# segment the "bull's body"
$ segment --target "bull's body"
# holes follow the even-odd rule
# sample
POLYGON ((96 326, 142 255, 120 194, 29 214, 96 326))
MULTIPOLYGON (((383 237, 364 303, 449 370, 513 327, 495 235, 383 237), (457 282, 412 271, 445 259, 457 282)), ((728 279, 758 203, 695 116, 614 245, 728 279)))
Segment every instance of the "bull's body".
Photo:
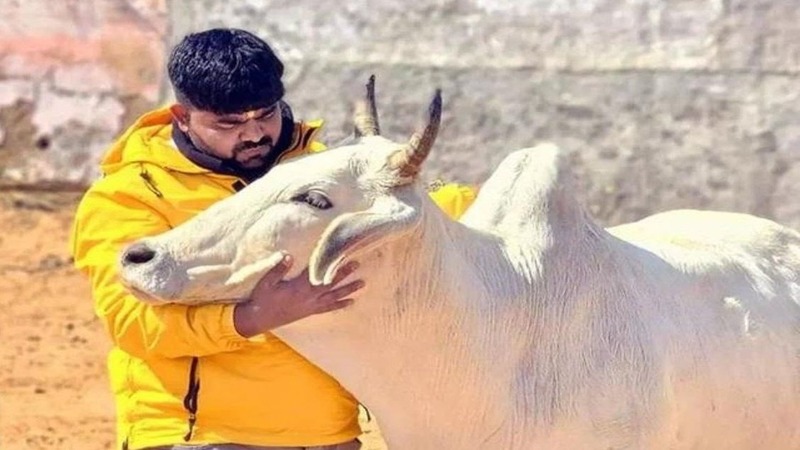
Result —
POLYGON ((605 231, 591 223, 555 173, 558 157, 549 146, 514 153, 483 187, 479 199, 460 224, 449 222, 430 206, 426 223, 413 235, 360 256, 368 290, 351 309, 331 317, 314 317, 277 331, 278 335, 332 374, 376 413, 391 449, 800 449, 800 337, 800 234, 771 222, 742 214, 696 211, 673 211, 605 231))
POLYGON ((212 302, 246 294, 281 249, 295 256, 298 268, 308 261, 312 280, 328 282, 344 260, 359 259, 367 286, 352 306, 334 313, 312 316, 275 330, 276 334, 347 387, 376 414, 391 450, 542 449, 769 449, 800 449, 800 251, 800 234, 769 221, 739 214, 676 210, 607 231, 596 225, 572 197, 565 160, 552 145, 523 150, 509 156, 482 188, 479 197, 460 223, 445 218, 413 179, 422 158, 380 137, 366 137, 353 145, 283 164, 237 194, 162 236, 144 241, 157 257, 122 272, 130 284, 149 295, 173 301, 212 302), (318 212, 285 200, 311 186, 326 193, 337 209, 318 212))

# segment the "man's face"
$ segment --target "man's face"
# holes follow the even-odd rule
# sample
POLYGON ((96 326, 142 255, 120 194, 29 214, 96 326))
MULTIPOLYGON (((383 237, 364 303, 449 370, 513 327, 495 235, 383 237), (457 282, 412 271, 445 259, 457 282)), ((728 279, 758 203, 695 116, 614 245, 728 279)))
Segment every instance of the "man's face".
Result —
POLYGON ((236 163, 240 167, 249 169, 261 167, 266 163, 267 156, 272 150, 280 135, 282 122, 280 104, 276 103, 271 106, 235 114, 217 114, 180 104, 173 105, 172 112, 180 129, 189 136, 193 143, 199 150, 236 163))

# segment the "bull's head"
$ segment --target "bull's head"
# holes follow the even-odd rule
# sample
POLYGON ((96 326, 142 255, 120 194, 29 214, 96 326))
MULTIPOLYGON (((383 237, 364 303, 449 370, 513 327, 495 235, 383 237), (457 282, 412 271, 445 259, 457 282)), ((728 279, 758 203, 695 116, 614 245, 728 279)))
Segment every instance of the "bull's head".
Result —
POLYGON ((436 138, 441 116, 441 96, 438 90, 430 105, 425 124, 405 143, 396 143, 380 136, 374 94, 374 77, 370 77, 365 98, 357 103, 354 119, 356 136, 351 144, 281 164, 237 194, 217 203, 191 220, 165 233, 133 243, 122 252, 120 261, 122 278, 143 300, 193 304, 221 301, 235 301, 246 298, 260 277, 279 262, 285 252, 291 254, 295 261, 292 277, 308 264, 310 280, 315 284, 331 284, 338 267, 355 254, 407 233, 420 221, 422 190, 414 182, 436 138))

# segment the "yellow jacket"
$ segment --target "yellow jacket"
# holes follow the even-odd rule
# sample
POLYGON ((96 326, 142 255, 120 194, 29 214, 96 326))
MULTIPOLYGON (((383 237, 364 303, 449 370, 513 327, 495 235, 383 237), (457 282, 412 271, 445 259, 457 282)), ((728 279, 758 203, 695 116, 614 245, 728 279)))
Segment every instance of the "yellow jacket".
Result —
MULTIPOLYGON (((232 185, 242 182, 236 177, 217 174, 194 164, 176 149, 171 139, 171 117, 167 107, 143 115, 108 151, 100 164, 104 176, 89 188, 78 207, 70 244, 76 267, 90 277, 96 314, 101 319, 114 344, 107 360, 111 384, 116 399, 118 445, 133 449, 185 443, 233 443, 268 446, 310 446, 336 444, 359 436, 357 402, 340 384, 269 333, 261 340, 249 340, 238 335, 233 325, 233 305, 145 305, 129 294, 117 279, 117 255, 123 245, 142 237, 158 234, 176 226, 236 191, 232 185), (196 422, 190 428, 189 419, 191 380, 198 382, 196 397, 196 422)), ((322 123, 295 123, 291 146, 281 155, 280 160, 325 149, 313 139, 322 123)), ((449 184, 431 195, 451 216, 459 216, 474 199, 474 190, 449 184)))

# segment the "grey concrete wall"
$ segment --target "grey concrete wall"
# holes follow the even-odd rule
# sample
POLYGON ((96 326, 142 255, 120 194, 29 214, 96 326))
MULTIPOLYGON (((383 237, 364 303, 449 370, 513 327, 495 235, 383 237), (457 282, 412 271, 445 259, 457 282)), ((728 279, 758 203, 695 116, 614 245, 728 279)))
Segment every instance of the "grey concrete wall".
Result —
POLYGON ((550 139, 572 153, 582 197, 603 224, 615 224, 668 208, 709 208, 752 212, 800 227, 800 10, 796 0, 430 0, 415 2, 350 0, 331 2, 307 0, 173 0, 167 4, 167 43, 171 44, 187 32, 214 26, 235 26, 250 29, 270 41, 287 62, 288 98, 301 118, 326 118, 325 140, 334 142, 349 132, 350 101, 371 72, 378 76, 378 98, 385 134, 401 140, 408 135, 436 86, 444 89, 445 121, 426 175, 466 182, 481 182, 509 151, 550 139))

